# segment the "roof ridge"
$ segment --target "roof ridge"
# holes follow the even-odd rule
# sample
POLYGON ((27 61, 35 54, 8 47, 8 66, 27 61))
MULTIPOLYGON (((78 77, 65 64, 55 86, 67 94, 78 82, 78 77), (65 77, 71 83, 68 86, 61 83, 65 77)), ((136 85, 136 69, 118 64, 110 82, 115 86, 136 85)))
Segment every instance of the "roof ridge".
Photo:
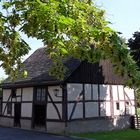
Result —
POLYGON ((36 50, 26 59, 25 60, 23 63, 24 63, 30 59, 36 52, 40 50, 45 49, 46 46, 42 46, 44 47, 40 47, 36 50))

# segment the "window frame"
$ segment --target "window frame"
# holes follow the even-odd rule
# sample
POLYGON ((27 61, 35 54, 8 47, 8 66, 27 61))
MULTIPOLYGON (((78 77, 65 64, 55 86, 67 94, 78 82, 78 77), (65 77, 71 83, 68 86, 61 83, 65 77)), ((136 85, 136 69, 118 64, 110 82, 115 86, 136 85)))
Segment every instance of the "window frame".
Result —
POLYGON ((13 103, 9 102, 7 104, 7 114, 11 115, 12 113, 12 104, 13 103))
POLYGON ((116 110, 120 110, 120 103, 118 102, 116 102, 116 110))
POLYGON ((46 102, 46 93, 47 91, 45 87, 38 87, 36 88, 35 97, 35 101, 38 102, 46 102))

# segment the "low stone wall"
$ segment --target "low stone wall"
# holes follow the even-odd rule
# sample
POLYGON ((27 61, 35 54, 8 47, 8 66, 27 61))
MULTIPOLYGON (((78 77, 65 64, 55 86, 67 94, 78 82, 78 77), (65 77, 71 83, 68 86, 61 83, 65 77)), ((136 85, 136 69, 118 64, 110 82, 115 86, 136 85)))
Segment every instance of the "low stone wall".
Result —
POLYGON ((4 117, 0 117, 0 125, 3 126, 9 127, 13 127, 14 123, 14 119, 12 118, 4 117))
POLYGON ((86 120, 82 121, 78 120, 74 121, 68 123, 66 129, 66 133, 76 133, 91 132, 108 131, 114 130, 121 129, 129 128, 130 126, 130 116, 116 116, 118 117, 110 118, 99 118, 92 120, 86 120))
POLYGON ((21 127, 21 128, 26 129, 31 129, 31 120, 24 119, 20 119, 21 127))
MULTIPOLYGON (((118 117, 110 118, 95 118, 91 120, 75 120, 67 123, 67 125, 66 127, 64 122, 46 122, 47 131, 45 132, 58 134, 79 133, 91 132, 108 131, 120 129, 124 129, 129 128, 131 123, 130 122, 131 116, 116 116, 118 117)), ((13 127, 14 125, 14 119, 12 118, 0 117, 0 125, 2 126, 13 127)), ((26 129, 31 129, 31 120, 25 119, 21 119, 21 128, 26 129)), ((44 131, 44 129, 43 129, 39 131, 44 131)))
POLYGON ((47 127, 47 132, 50 133, 60 134, 64 134, 65 132, 65 123, 61 122, 46 122, 47 124, 46 123, 47 127))

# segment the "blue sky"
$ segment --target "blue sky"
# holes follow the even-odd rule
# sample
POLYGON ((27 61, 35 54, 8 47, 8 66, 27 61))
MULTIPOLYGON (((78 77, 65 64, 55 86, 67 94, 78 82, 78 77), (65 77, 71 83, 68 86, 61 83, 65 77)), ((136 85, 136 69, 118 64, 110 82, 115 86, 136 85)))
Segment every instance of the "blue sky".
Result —
POLYGON ((96 4, 99 6, 104 7, 102 8, 106 10, 106 16, 108 20, 112 22, 112 23, 111 27, 117 30, 118 31, 122 32, 124 37, 128 39, 129 38, 132 36, 132 33, 139 30, 140 32, 140 0, 96 0, 96 4))
MULTIPOLYGON (((112 23, 111 27, 116 30, 122 32, 122 36, 126 38, 126 39, 130 38, 135 31, 140 31, 140 0, 95 0, 96 5, 106 10, 106 16, 107 20, 111 21, 112 23)), ((24 57, 26 58, 31 54, 38 48, 43 46, 44 45, 40 41, 33 39, 28 39, 27 37, 23 36, 23 37, 29 44, 32 49, 29 54, 24 57)), ((5 75, 2 69, 0 69, 0 78, 5 77, 5 75)))

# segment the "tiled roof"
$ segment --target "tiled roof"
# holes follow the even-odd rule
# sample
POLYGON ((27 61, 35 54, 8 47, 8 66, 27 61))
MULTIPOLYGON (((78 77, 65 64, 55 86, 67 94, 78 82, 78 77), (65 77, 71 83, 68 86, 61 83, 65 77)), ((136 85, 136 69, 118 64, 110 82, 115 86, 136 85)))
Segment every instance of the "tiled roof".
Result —
POLYGON ((66 74, 65 72, 65 76, 64 81, 60 81, 54 77, 50 76, 49 73, 49 69, 51 68, 53 61, 47 56, 46 51, 44 46, 43 48, 37 49, 30 57, 25 60, 24 65, 24 69, 28 71, 28 75, 25 79, 21 76, 20 76, 13 82, 12 82, 8 79, 7 78, 2 86, 4 88, 17 87, 21 87, 45 85, 48 84, 48 85, 53 84, 60 84, 65 81, 65 82, 74 83, 83 83, 102 84, 124 84, 124 81, 126 78, 114 74, 113 70, 113 66, 110 62, 109 60, 101 60, 100 62, 93 64, 86 62, 80 62, 80 60, 72 58, 70 58, 66 61, 67 60, 63 61, 64 65, 68 68, 66 74))
MULTIPOLYGON (((52 61, 46 54, 46 48, 44 47, 36 50, 30 57, 25 60, 24 65, 24 69, 28 71, 28 76, 25 78, 24 78, 21 76, 20 76, 13 82, 10 81, 9 78, 6 79, 4 83, 6 85, 12 84, 27 83, 35 83, 44 82, 49 83, 53 82, 53 83, 57 82, 61 82, 55 78, 49 75, 49 70, 52 65, 53 62, 52 61)), ((68 69, 68 70, 65 75, 65 79, 67 79, 74 70, 80 65, 80 61, 76 59, 72 58, 71 58, 66 61, 64 61, 64 63, 68 69)))

